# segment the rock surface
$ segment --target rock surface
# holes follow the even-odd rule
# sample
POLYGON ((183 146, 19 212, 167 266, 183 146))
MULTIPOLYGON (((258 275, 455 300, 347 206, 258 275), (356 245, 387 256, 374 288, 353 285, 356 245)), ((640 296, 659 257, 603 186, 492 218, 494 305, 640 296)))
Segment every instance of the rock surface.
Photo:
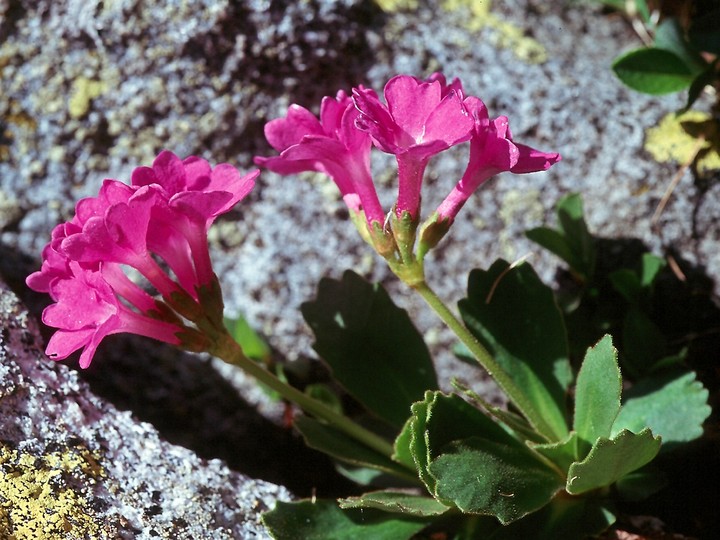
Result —
POLYGON ((6 286, 0 284, 0 391, 0 538, 33 539, 84 538, 104 539, 199 538, 265 538, 267 534, 260 522, 260 514, 273 506, 276 499, 286 500, 291 496, 284 488, 248 477, 231 470, 220 460, 201 460, 193 451, 165 442, 151 425, 141 422, 95 395, 76 373, 61 364, 48 361, 41 349, 41 339, 33 320, 6 286))

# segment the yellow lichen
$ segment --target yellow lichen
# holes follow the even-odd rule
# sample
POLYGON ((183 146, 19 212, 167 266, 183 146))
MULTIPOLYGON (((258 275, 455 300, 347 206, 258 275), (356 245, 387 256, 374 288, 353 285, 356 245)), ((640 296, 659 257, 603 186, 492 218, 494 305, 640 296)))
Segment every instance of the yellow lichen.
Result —
POLYGON ((89 109, 91 101, 104 93, 107 87, 105 82, 96 80, 92 80, 85 77, 78 77, 73 83, 71 94, 68 104, 68 112, 72 118, 79 118, 85 115, 89 109))
POLYGON ((717 121, 713 120, 710 114, 699 111, 689 111, 680 115, 673 113, 666 115, 656 127, 648 129, 646 133, 645 149, 652 155, 655 160, 662 163, 674 161, 680 164, 685 164, 694 161, 695 168, 702 177, 720 169, 720 132, 717 121))
POLYGON ((375 0, 376 4, 385 12, 389 13, 406 10, 412 10, 417 9, 418 5, 417 0, 375 0))
POLYGON ((491 0, 445 0, 441 5, 446 11, 453 11, 463 9, 469 12, 469 16, 465 25, 468 30, 475 32, 485 29, 490 30, 488 38, 494 46, 511 50, 520 60, 532 64, 539 64, 547 61, 548 56, 545 48, 537 41, 524 35, 524 30, 490 13, 491 0))
POLYGON ((0 445, 0 538, 11 540, 46 540, 84 538, 99 538, 100 524, 93 516, 88 501, 66 484, 66 478, 72 477, 89 484, 104 474, 95 456, 86 448, 75 446, 38 456, 20 452, 5 445, 0 445))

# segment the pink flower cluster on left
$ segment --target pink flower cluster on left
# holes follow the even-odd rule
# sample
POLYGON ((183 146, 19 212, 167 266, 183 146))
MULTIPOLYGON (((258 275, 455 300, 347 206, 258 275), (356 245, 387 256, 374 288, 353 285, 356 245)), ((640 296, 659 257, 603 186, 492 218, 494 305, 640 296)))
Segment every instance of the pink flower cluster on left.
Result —
POLYGON ((46 351, 49 357, 60 360, 81 349, 80 366, 87 369, 101 340, 108 335, 126 332, 154 338, 167 343, 191 347, 184 336, 193 334, 181 317, 197 323, 196 317, 208 316, 208 309, 221 312, 221 306, 212 306, 210 290, 214 289, 217 281, 212 269, 207 241, 208 228, 218 216, 228 211, 251 191, 259 171, 255 170, 243 176, 230 164, 221 164, 213 168, 203 159, 193 156, 184 160, 165 150, 154 161, 152 167, 140 167, 133 171, 130 185, 111 179, 105 180, 97 197, 83 199, 77 203, 75 217, 53 229, 50 243, 44 248, 42 269, 26 278, 28 286, 36 291, 49 293, 55 303, 45 309, 42 320, 45 324, 58 329, 49 341, 46 351), (161 301, 128 277, 123 267, 134 268, 162 297, 161 301))

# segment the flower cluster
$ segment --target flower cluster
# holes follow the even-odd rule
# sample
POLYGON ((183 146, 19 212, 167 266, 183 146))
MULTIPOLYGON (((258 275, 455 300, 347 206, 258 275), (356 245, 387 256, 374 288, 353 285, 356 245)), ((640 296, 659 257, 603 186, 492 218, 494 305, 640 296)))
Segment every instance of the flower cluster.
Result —
POLYGON ((435 73, 425 81, 404 74, 392 78, 384 88, 385 104, 374 91, 361 86, 352 90, 352 98, 340 91, 335 98, 325 97, 322 102, 319 119, 302 106, 291 105, 286 117, 269 122, 265 129, 266 138, 280 154, 274 157, 255 157, 255 163, 281 174, 290 174, 302 171, 318 171, 329 175, 338 186, 360 232, 388 261, 395 270, 419 260, 441 239, 471 194, 485 181, 499 172, 525 173, 546 170, 560 159, 559 154, 541 152, 513 141, 506 117, 491 119, 483 102, 478 97, 466 96, 459 78, 448 84, 443 74, 435 73), (430 157, 468 140, 470 145, 470 154, 466 170, 452 191, 421 228, 417 256, 413 252, 420 212, 423 176, 430 157), (398 196, 390 217, 393 230, 389 233, 384 225, 385 213, 380 205, 370 171, 370 149, 372 145, 396 157, 398 169, 398 196))
POLYGON ((82 348, 80 367, 88 368, 98 344, 107 335, 125 332, 135 333, 173 344, 197 348, 186 336, 199 335, 184 323, 183 318, 201 326, 204 320, 222 317, 222 304, 210 260, 207 239, 208 229, 217 216, 228 211, 252 189, 259 170, 243 176, 233 167, 224 163, 213 168, 205 161, 194 156, 183 160, 166 150, 156 158, 152 166, 134 169, 131 186, 115 180, 105 180, 97 197, 84 199, 78 202, 75 215, 70 221, 57 226, 52 233, 51 242, 44 248, 42 269, 27 278, 27 285, 36 291, 49 293, 55 303, 46 308, 43 314, 43 323, 59 329, 49 341, 46 352, 51 358, 62 359, 82 348), (161 295, 162 300, 155 298, 126 274, 124 268, 132 268, 161 295))

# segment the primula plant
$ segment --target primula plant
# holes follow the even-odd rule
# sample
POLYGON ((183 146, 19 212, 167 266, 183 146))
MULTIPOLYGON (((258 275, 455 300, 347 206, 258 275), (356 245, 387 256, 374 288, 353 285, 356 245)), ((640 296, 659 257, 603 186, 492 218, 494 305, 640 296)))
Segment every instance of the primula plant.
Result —
MULTIPOLYGON (((559 154, 539 151, 514 141, 506 117, 491 118, 481 99, 466 95, 461 82, 435 74, 426 80, 400 75, 386 83, 383 99, 365 86, 322 99, 318 118, 303 106, 291 105, 286 117, 268 122, 264 133, 279 155, 256 158, 256 164, 284 175, 313 170, 328 175, 338 187, 358 231, 410 290, 419 294, 458 338, 457 354, 486 371, 506 394, 509 408, 495 407, 468 385, 453 379, 454 393, 440 391, 430 352, 406 312, 396 307, 384 289, 347 270, 340 280, 323 279, 315 299, 302 305, 302 313, 315 335, 315 349, 331 370, 336 386, 354 398, 363 411, 344 414, 338 396, 297 390, 249 358, 258 341, 243 325, 239 344, 224 326, 220 288, 208 255, 207 230, 216 218, 242 200, 252 188, 259 171, 243 175, 227 163, 213 168, 204 160, 161 153, 150 168, 136 168, 129 185, 107 179, 96 197, 79 201, 74 219, 55 228, 40 271, 27 278, 31 288, 49 293, 54 301, 43 313, 43 322, 58 329, 46 348, 49 356, 60 360, 81 348, 80 365, 87 368, 103 336, 123 332, 140 333, 194 352, 206 351, 241 368, 304 412, 292 421, 309 446, 332 456, 340 472, 364 487, 364 494, 340 499, 280 503, 263 518, 275 538, 493 538, 579 538, 602 531, 614 522, 617 498, 643 497, 659 486, 649 465, 660 452, 699 436, 708 413, 707 392, 689 371, 673 377, 660 371, 661 359, 643 360, 627 345, 620 359, 611 337, 596 326, 576 340, 566 332, 577 302, 559 302, 529 265, 501 261, 469 273, 467 295, 458 303, 459 316, 437 296, 425 279, 424 257, 446 236, 470 195, 495 174, 544 171, 560 161, 559 154), (440 205, 426 216, 421 209, 423 176, 431 157, 463 142, 470 148, 464 172, 440 205), (397 198, 392 208, 382 208, 371 172, 372 148, 394 155, 397 162, 397 198), (636 385, 625 392, 619 360, 636 385), (643 376, 652 372, 668 384, 643 383, 643 376), (682 401, 683 421, 676 411, 682 401)), ((529 236, 562 257, 590 291, 597 261, 594 243, 584 223, 579 199, 573 195, 559 205, 560 230, 536 229, 529 236)), ((660 264, 650 257, 638 274, 619 273, 611 280, 628 302, 640 310, 660 264)), ((632 329, 621 337, 630 344, 632 329)))

